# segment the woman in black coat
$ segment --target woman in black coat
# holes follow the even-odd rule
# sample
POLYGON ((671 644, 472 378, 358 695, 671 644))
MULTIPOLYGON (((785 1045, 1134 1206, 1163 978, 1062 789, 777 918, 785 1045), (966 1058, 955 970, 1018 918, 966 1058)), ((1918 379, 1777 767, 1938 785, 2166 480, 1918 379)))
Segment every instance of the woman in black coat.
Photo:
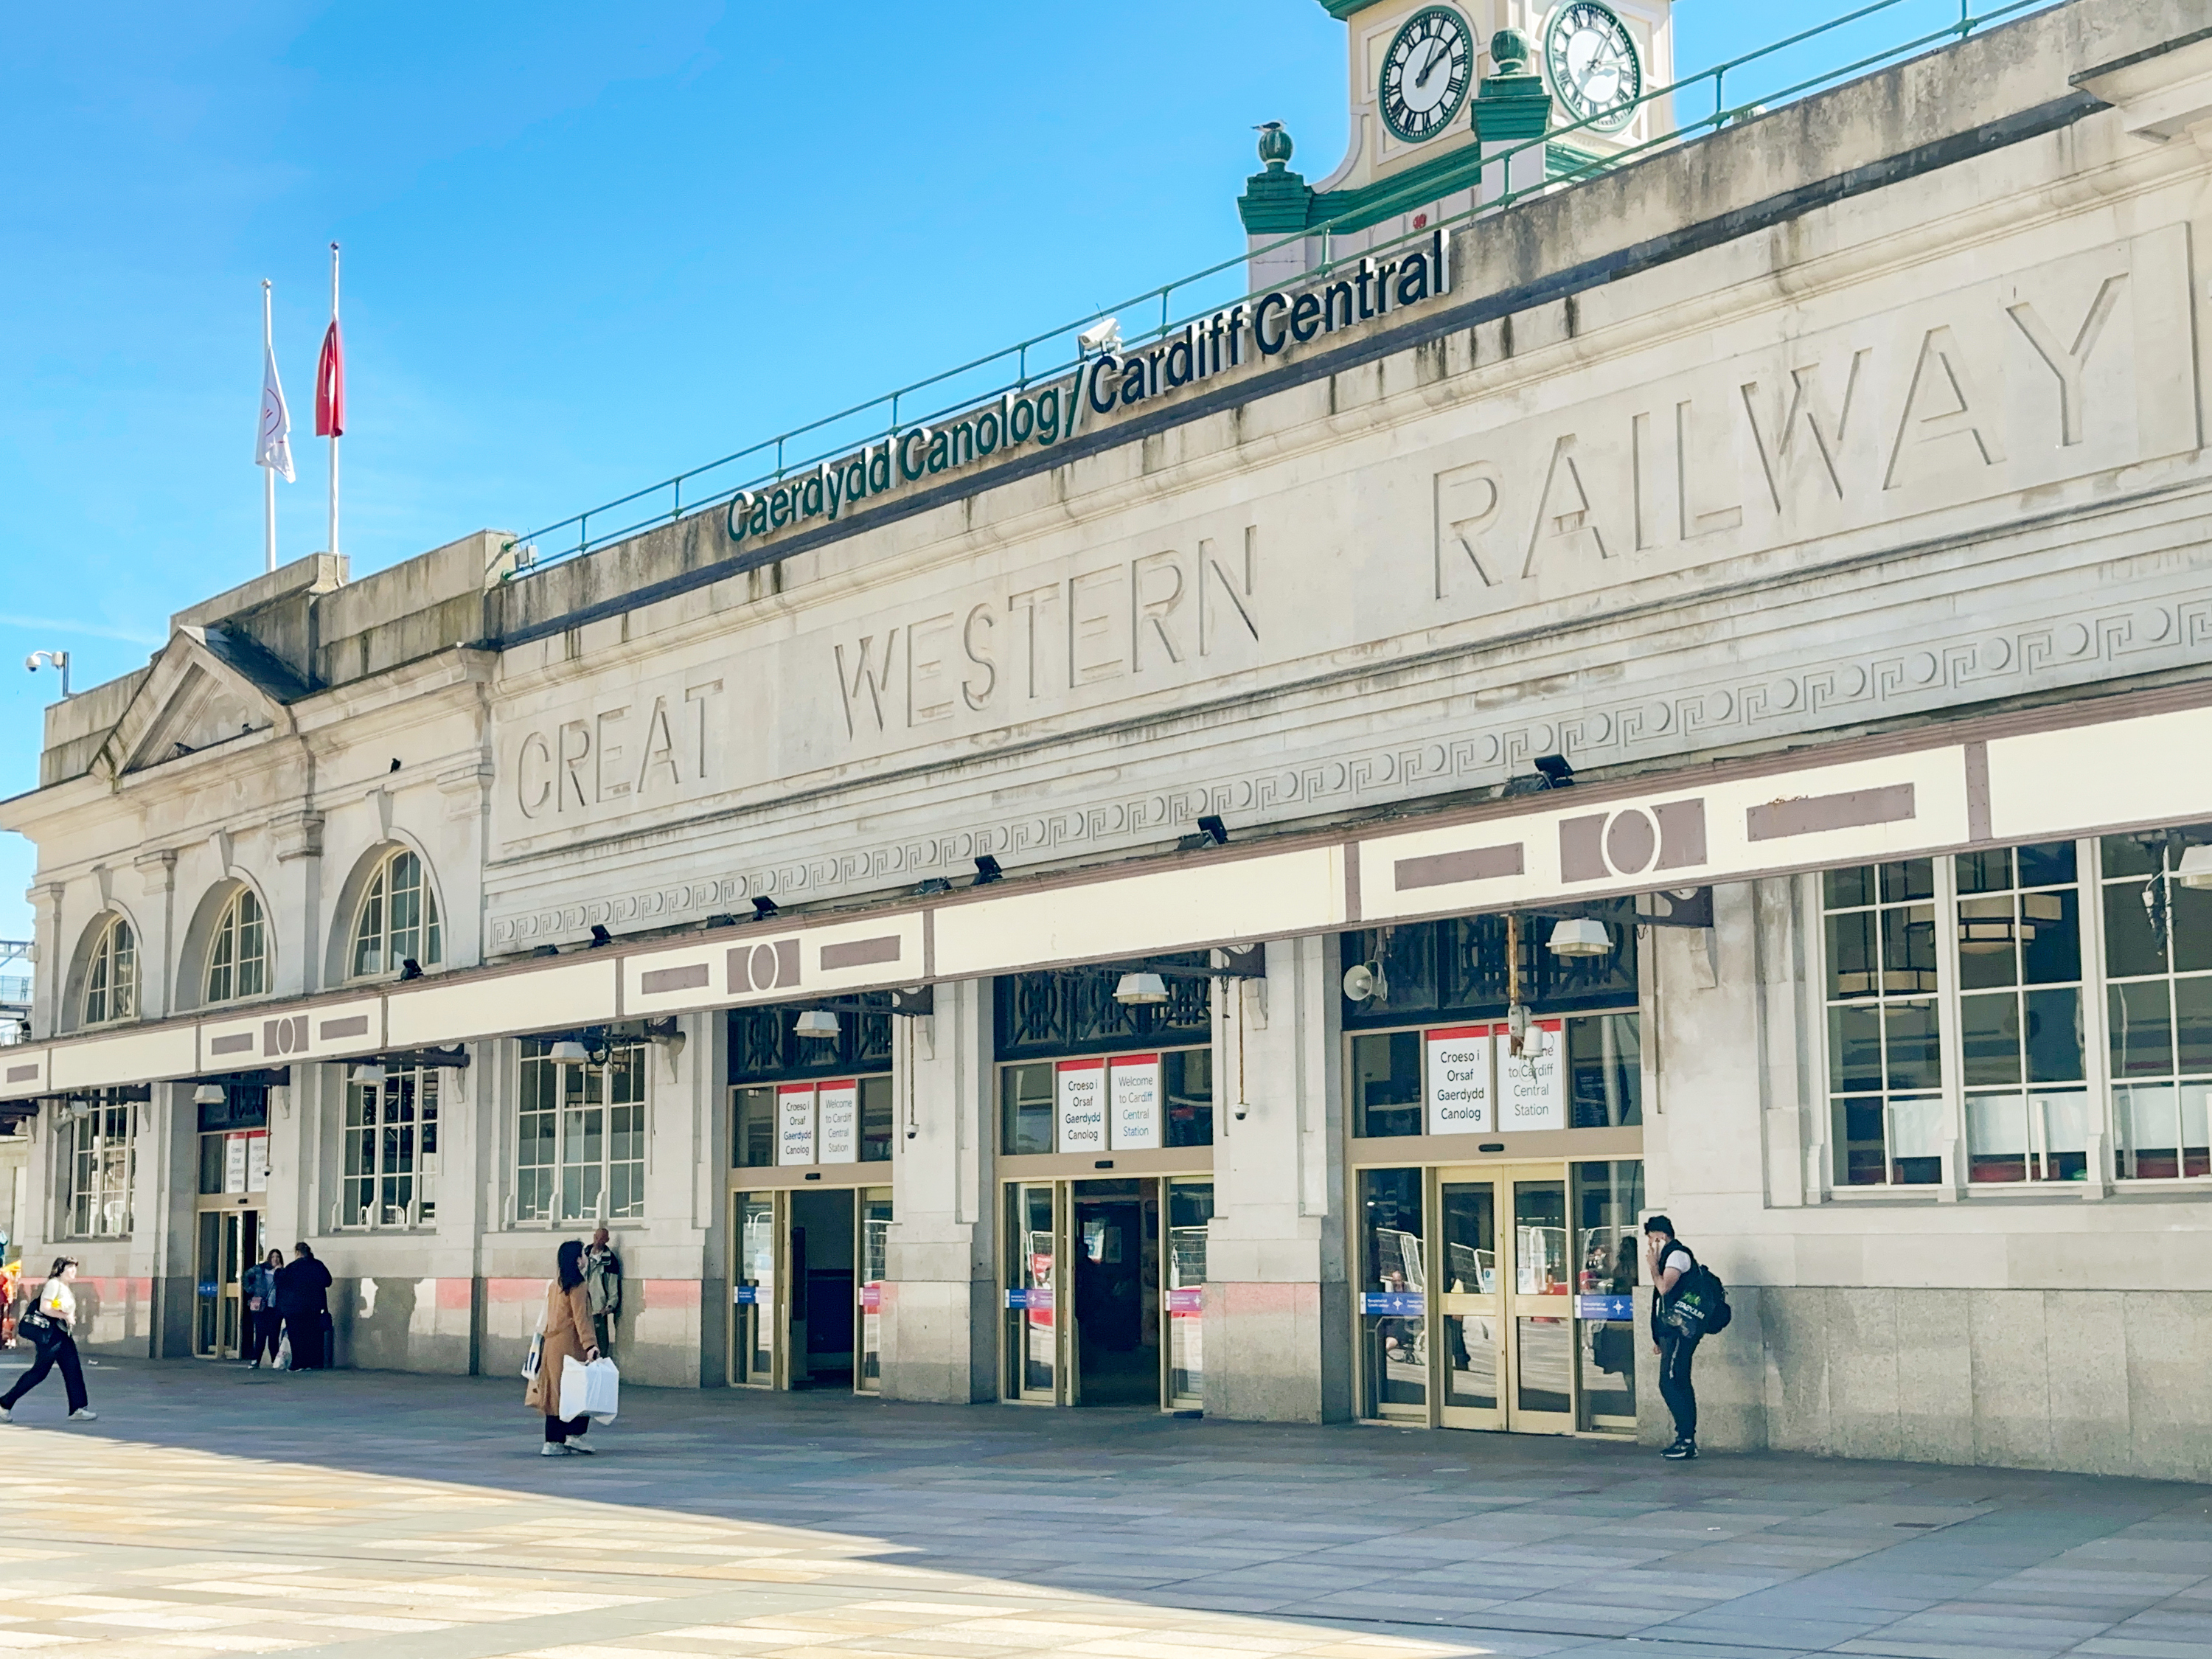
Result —
POLYGON ((327 1294, 333 1282, 331 1274, 304 1241, 295 1244, 295 1257, 276 1274, 276 1302, 290 1349, 291 1370, 324 1369, 328 1315, 327 1294))

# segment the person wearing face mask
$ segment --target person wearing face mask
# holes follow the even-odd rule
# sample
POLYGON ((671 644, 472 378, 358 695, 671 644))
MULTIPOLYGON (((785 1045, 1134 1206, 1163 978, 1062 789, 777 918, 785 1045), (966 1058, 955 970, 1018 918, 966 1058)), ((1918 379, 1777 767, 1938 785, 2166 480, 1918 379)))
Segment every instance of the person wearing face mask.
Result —
POLYGON ((97 1414, 89 1408, 81 1361, 71 1332, 77 1309, 71 1285, 77 1275, 78 1263, 72 1258, 58 1257, 33 1307, 25 1312, 19 1328, 33 1341, 38 1354, 33 1364, 0 1399, 0 1422, 12 1421, 12 1411, 22 1398, 58 1366, 64 1379, 70 1421, 96 1421, 97 1414))

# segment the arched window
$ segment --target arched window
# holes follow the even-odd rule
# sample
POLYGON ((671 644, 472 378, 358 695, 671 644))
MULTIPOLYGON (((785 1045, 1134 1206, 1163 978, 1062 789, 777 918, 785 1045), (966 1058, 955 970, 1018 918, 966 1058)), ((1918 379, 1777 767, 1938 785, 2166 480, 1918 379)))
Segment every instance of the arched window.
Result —
POLYGON ((266 991, 268 978, 266 934, 263 908, 252 890, 242 888, 227 903, 214 928, 210 945, 205 982, 205 1001, 210 1004, 261 995, 266 991))
POLYGON ((136 937, 128 921, 118 915, 108 920, 94 946, 86 967, 82 1023, 90 1026, 129 1018, 136 1015, 136 937))
POLYGON ((417 855, 402 848, 385 856, 365 891, 355 927, 349 974, 356 977, 392 972, 410 958, 425 969, 437 966, 441 959, 441 932, 436 901, 417 855))

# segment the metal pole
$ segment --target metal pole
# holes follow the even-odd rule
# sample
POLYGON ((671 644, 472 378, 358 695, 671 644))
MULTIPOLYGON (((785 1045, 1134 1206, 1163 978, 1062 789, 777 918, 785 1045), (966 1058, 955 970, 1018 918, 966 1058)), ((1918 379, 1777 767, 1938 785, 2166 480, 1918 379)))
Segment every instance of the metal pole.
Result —
MULTIPOLYGON (((339 481, 340 477, 339 434, 334 429, 329 438, 328 551, 335 557, 339 552, 339 481)), ((339 243, 331 243, 331 298, 332 330, 337 330, 339 315, 339 243)))
MULTIPOLYGON (((276 546, 275 474, 273 465, 264 465, 264 538, 265 571, 273 572, 277 568, 276 546)), ((264 323, 264 353, 273 351, 271 283, 266 279, 263 281, 264 323)))

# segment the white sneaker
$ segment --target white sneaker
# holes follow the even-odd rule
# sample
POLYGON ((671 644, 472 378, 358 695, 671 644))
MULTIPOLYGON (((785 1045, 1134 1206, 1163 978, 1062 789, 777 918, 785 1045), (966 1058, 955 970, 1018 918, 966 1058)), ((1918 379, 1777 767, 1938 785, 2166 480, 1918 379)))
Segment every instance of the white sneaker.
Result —
POLYGON ((568 1449, 565 1445, 551 1443, 546 1443, 541 1446, 541 1455, 548 1457, 560 1456, 567 1455, 568 1449))
POLYGON ((596 1455, 596 1448, 580 1441, 572 1441, 566 1443, 566 1449, 575 1454, 596 1455))
POLYGON ((0 1406, 0 1423, 8 1423, 12 1422, 12 1409, 0 1406))
POLYGON ((97 1420, 98 1414, 88 1407, 82 1407, 70 1413, 70 1420, 84 1421, 93 1421, 97 1420))

